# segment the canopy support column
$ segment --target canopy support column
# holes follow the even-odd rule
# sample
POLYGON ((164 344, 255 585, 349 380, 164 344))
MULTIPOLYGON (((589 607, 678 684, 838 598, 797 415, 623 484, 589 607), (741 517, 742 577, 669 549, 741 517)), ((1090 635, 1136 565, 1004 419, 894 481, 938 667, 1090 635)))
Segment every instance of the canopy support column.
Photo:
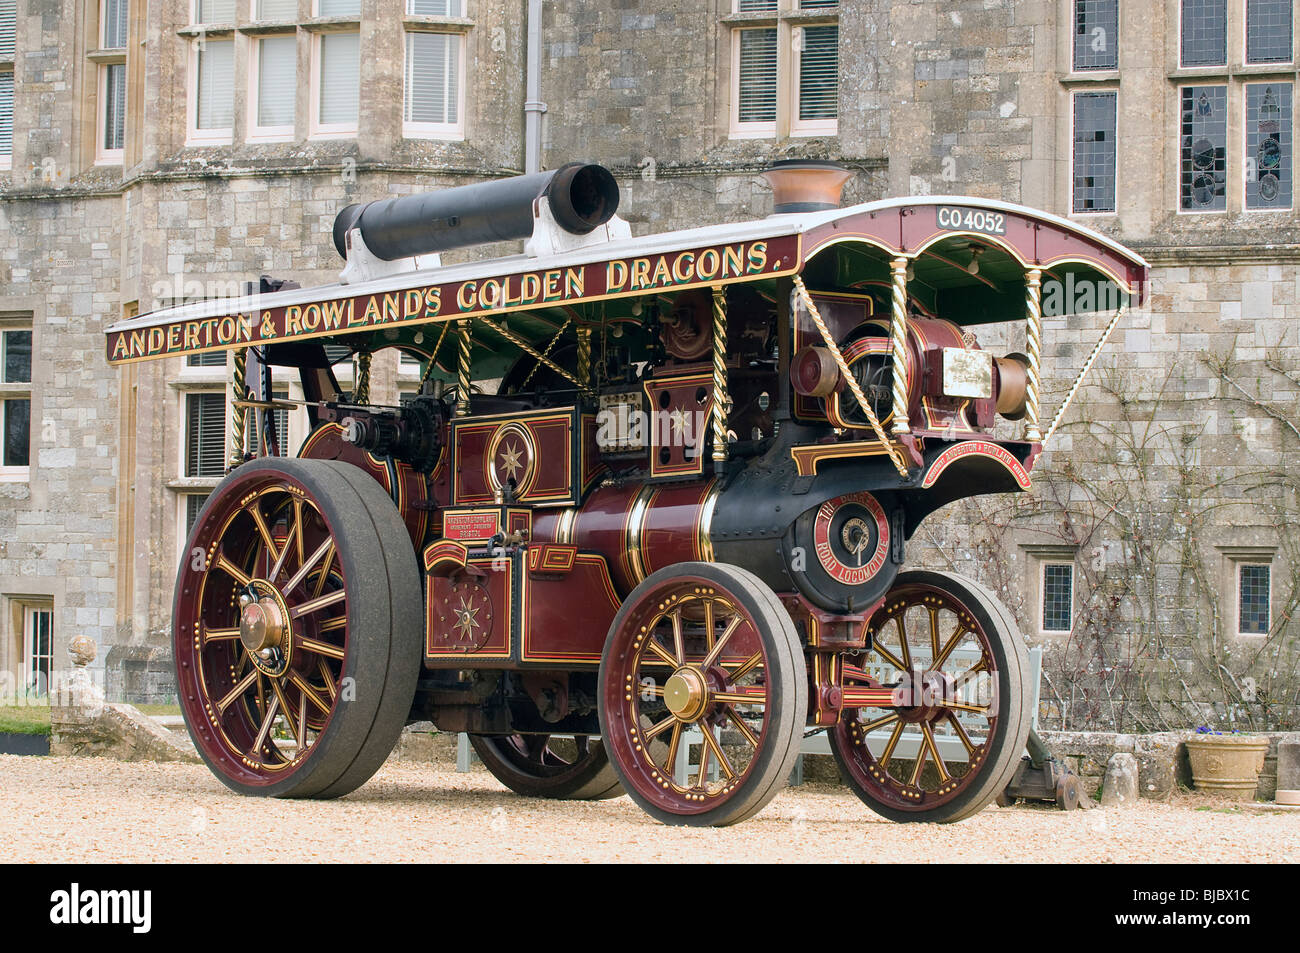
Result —
POLYGON ((580 324, 577 329, 577 375, 579 387, 585 392, 590 393, 593 385, 591 359, 591 328, 580 324))
POLYGON ((429 356, 429 360, 421 380, 420 392, 425 393, 426 389, 435 378, 437 367, 437 359, 441 350, 443 342, 451 325, 447 322, 443 324, 438 338, 429 356))
POLYGON ((355 376, 352 400, 353 404, 364 405, 370 403, 370 372, 372 356, 369 352, 359 352, 356 356, 354 372, 355 376))
POLYGON ((246 443, 247 419, 247 399, 246 372, 247 348, 233 350, 232 371, 231 443, 228 466, 231 470, 244 462, 246 443))
POLYGON ((1039 423, 1041 345, 1041 270, 1034 268, 1026 271, 1026 350, 1028 361, 1026 391, 1026 402, 1024 439, 1029 442, 1040 442, 1042 438, 1039 423))
POLYGON ((728 314, 725 288, 721 285, 712 287, 712 309, 713 317, 712 340, 712 387, 713 391, 712 418, 713 439, 712 457, 716 470, 724 466, 728 456, 727 429, 730 400, 728 388, 726 361, 726 347, 728 314))
POLYGON ((891 429, 892 435, 901 436, 910 434, 910 424, 907 409, 909 386, 907 367, 906 341, 907 325, 907 277, 908 258, 898 257, 891 260, 892 292, 891 339, 892 375, 892 407, 893 423, 891 429))
POLYGON ((471 383, 471 342, 470 319, 462 319, 458 325, 457 399, 454 411, 455 416, 460 417, 468 416, 470 412, 469 403, 469 395, 471 383))

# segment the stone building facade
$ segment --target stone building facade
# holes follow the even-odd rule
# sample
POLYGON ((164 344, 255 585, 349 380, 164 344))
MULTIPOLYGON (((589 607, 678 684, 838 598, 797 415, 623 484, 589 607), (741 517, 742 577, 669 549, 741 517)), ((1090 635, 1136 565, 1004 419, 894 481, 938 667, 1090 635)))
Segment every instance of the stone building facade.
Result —
MULTIPOLYGON (((1030 640, 1047 647, 1044 715, 1057 723, 1138 727, 1206 721, 1295 725, 1299 552, 1285 527, 1295 521, 1300 423, 1300 223, 1293 183, 1296 0, 663 0, 594 4, 547 0, 540 25, 543 166, 583 157, 613 168, 625 193, 621 210, 637 234, 767 214, 771 198, 755 173, 775 158, 827 157, 856 169, 847 202, 907 194, 969 194, 1017 202, 1072 217, 1141 251, 1154 265, 1152 306, 1123 323, 1043 461, 1035 497, 962 504, 917 536, 908 559, 969 570, 1000 587, 1030 640)), ((210 444, 226 432, 207 396, 225 390, 225 368, 168 362, 111 370, 103 364, 103 327, 122 317, 180 299, 229 294, 263 273, 308 284, 332 280, 341 266, 327 232, 343 204, 523 171, 528 3, 485 0, 0 0, 0 324, 18 355, 30 330, 31 372, 0 384, 6 402, 29 401, 28 460, 0 469, 0 668, 20 681, 42 651, 60 668, 68 638, 85 632, 98 640, 110 695, 153 700, 171 694, 167 632, 172 582, 189 511, 217 481, 210 444)), ((1053 408, 1110 315, 1048 320, 1048 409, 1053 408)), ((413 371, 393 358, 375 363, 376 399, 395 398, 413 371)))

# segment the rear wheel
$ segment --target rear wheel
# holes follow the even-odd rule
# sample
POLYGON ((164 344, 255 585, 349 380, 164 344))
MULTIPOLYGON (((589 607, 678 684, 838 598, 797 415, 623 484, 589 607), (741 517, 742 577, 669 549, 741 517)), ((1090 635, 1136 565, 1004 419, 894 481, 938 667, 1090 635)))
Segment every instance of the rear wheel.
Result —
POLYGON ((509 736, 469 735, 470 742, 490 773, 509 789, 524 796, 574 800, 595 800, 616 797, 623 793, 620 781, 599 740, 588 736, 565 737, 541 734, 517 734, 509 736))
POLYGON ((174 608, 174 650, 180 707, 198 752, 216 776, 235 791, 252 795, 328 798, 346 794, 369 779, 391 751, 410 711, 421 659, 422 605, 418 566, 399 513, 374 480, 356 468, 334 462, 265 458, 242 465, 215 489, 196 520, 178 575, 174 608))
POLYGON ((604 744, 628 794, 647 812, 666 824, 718 827, 739 822, 760 811, 783 786, 797 757, 807 714, 807 682, 804 658, 792 621, 771 590, 750 572, 726 564, 682 563, 652 573, 630 594, 611 626, 601 664, 600 713, 604 744))
POLYGON ((839 724, 829 731, 832 750, 847 783, 874 812, 896 821, 953 822, 977 813, 1004 791, 1022 757, 1031 722, 1025 682, 1028 665, 1023 640, 1011 615, 987 589, 972 580, 950 573, 918 571, 903 573, 868 623, 874 649, 864 664, 845 663, 845 683, 894 685, 896 708, 845 710, 839 724))

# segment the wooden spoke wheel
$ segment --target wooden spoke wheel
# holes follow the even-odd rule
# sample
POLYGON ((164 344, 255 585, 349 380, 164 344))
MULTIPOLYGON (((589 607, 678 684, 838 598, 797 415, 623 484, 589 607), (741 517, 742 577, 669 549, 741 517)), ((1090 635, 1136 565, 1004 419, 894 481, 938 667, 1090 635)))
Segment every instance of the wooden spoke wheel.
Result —
POLYGON ((180 706, 196 748, 215 775, 231 788, 245 794, 323 798, 343 795, 367 781, 391 751, 411 707, 422 651, 422 604, 418 565, 398 511, 374 479, 352 466, 328 461, 264 458, 240 466, 213 491, 194 524, 179 571, 174 606, 174 649, 180 706))
POLYGON ((487 769, 507 788, 523 796, 578 800, 593 800, 617 797, 623 793, 621 784, 599 740, 588 736, 564 737, 540 734, 517 734, 510 736, 469 735, 471 743, 487 769))
POLYGON ((806 668, 796 629, 774 594, 754 574, 726 564, 682 563, 652 573, 630 594, 611 626, 601 664, 600 713, 604 744, 628 794, 651 815, 668 824, 700 826, 733 824, 745 819, 763 808, 784 784, 797 757, 807 714, 806 668))
POLYGON ((851 658, 844 666, 844 687, 877 684, 893 686, 896 708, 845 709, 839 724, 830 731, 831 747, 846 781, 873 811, 895 821, 952 822, 979 812, 1006 788, 1023 752, 1031 722, 1025 679, 1028 667, 1023 640, 1011 615, 987 589, 972 580, 950 573, 918 571, 901 573, 882 606, 868 622, 874 646, 870 656, 851 658))

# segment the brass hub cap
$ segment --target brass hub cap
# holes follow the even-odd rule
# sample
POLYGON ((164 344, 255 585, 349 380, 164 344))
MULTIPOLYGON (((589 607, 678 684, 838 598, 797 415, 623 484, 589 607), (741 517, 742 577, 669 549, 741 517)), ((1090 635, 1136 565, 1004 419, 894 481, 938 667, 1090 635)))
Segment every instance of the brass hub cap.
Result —
POLYGON ((277 608, 271 600, 265 599, 260 602, 250 604, 244 607, 240 621, 240 640, 249 651, 256 652, 278 645, 283 629, 282 621, 278 617, 277 608))
POLYGON ((704 710, 708 701, 708 691, 704 676, 697 670, 690 668, 682 668, 673 674, 664 685, 664 702, 669 711, 681 721, 695 721, 704 710))
POLYGON ((258 596, 257 600, 247 602, 240 611, 239 624, 239 639, 249 654, 254 666, 269 674, 278 674, 287 668, 291 644, 288 608, 277 590, 262 580, 253 580, 249 586, 258 596))

